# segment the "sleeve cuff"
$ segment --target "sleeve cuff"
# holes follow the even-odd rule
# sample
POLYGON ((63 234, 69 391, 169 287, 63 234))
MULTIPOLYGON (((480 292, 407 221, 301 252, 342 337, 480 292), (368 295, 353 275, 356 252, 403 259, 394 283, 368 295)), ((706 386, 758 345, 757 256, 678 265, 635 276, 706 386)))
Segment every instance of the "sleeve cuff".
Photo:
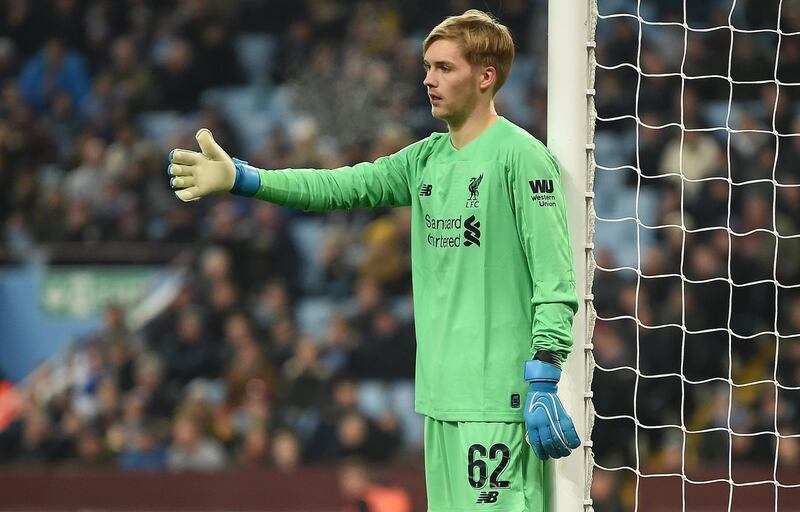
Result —
POLYGON ((260 187, 260 175, 257 168, 251 166, 245 161, 236 158, 232 158, 236 170, 235 181, 230 193, 242 196, 249 197, 255 196, 260 187))
POLYGON ((524 380, 528 382, 541 382, 553 384, 556 384, 560 381, 561 369, 551 364, 536 359, 525 362, 524 373, 524 380))

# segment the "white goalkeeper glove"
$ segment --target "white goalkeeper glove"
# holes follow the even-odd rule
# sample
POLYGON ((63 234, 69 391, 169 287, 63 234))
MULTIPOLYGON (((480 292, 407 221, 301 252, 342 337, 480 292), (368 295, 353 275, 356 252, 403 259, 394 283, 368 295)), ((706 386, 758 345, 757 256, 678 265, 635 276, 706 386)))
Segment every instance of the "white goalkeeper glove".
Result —
POLYGON ((171 177, 170 185, 179 199, 185 202, 193 201, 209 195, 230 192, 246 196, 253 196, 258 191, 260 180, 257 169, 247 165, 247 162, 232 158, 216 143, 209 129, 203 128, 197 132, 195 137, 202 152, 179 149, 173 149, 169 155, 168 173, 171 177))

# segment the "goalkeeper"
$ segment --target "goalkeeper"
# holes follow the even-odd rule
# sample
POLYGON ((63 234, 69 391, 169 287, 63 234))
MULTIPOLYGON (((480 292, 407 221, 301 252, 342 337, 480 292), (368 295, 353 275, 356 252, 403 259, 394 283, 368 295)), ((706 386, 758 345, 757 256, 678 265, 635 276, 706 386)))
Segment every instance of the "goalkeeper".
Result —
POLYGON ((205 128, 196 133, 201 152, 175 149, 170 154, 171 185, 179 199, 190 202, 211 194, 230 192, 308 211, 410 206, 412 213, 412 267, 417 344, 415 409, 425 416, 425 463, 429 511, 483 510, 540 512, 547 508, 545 460, 568 455, 581 442, 556 393, 562 365, 571 349, 571 326, 577 306, 574 272, 558 163, 542 143, 495 112, 494 96, 507 79, 515 53, 509 29, 481 11, 470 10, 459 16, 448 17, 430 32, 423 45, 426 86, 433 116, 447 122, 448 133, 436 133, 395 153, 368 163, 328 170, 312 169, 262 170, 227 155, 205 128))

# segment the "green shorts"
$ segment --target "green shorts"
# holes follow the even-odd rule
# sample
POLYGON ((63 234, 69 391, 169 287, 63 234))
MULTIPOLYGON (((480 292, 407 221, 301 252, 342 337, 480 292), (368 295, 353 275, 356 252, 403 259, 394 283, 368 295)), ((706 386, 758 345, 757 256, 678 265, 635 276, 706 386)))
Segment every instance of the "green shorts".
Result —
POLYGON ((429 512, 482 511, 501 512, 546 512, 547 506, 548 465, 539 460, 525 440, 524 423, 460 422, 439 421, 426 416, 424 433, 426 482, 429 512))

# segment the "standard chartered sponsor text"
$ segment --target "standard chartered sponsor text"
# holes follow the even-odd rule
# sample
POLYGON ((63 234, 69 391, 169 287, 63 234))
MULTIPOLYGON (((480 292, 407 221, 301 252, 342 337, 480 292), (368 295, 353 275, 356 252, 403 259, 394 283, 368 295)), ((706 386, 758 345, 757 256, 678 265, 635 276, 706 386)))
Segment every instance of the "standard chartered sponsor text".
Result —
POLYGON ((435 218, 428 214, 425 214, 425 222, 427 229, 435 231, 458 230, 455 234, 441 233, 433 233, 429 232, 427 236, 427 243, 433 247, 442 248, 461 247, 461 241, 462 217, 435 218))
POLYGON ((440 230, 447 229, 461 229, 462 225, 462 216, 455 217, 443 218, 439 219, 432 217, 426 213, 425 218, 426 226, 430 229, 440 230))

